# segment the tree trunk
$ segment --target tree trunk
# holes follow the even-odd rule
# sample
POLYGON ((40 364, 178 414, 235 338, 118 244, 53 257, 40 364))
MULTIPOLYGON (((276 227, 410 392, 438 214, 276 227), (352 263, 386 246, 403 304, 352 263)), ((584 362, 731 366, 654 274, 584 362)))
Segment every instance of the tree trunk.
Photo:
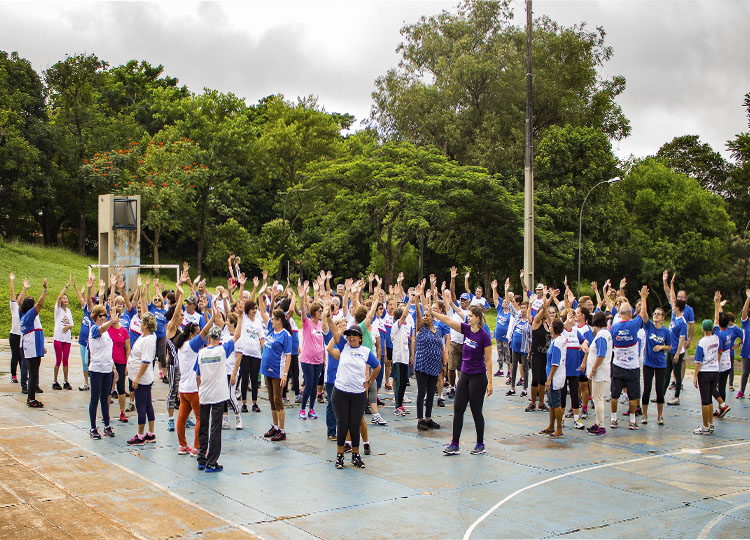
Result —
POLYGON ((487 257, 483 256, 482 259, 483 284, 483 296, 488 299, 488 291, 491 291, 490 286, 490 266, 487 257))
MULTIPOLYGON (((153 240, 147 236, 146 232, 142 229, 142 235, 145 240, 152 246, 153 261, 154 266, 159 264, 159 249, 158 249, 160 233, 160 226, 157 226, 154 232, 154 240, 153 240)), ((157 267, 154 274, 159 275, 159 269, 157 267)))
POLYGON ((419 269, 418 270, 418 278, 417 280, 420 284, 424 276, 424 232, 420 231, 418 234, 418 245, 419 249, 418 262, 419 269))

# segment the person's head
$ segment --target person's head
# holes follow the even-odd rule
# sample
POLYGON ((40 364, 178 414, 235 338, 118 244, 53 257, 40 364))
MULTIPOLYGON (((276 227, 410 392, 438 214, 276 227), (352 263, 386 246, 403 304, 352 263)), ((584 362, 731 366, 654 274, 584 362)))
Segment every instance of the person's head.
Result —
MULTIPOLYGON (((194 295, 190 295, 186 300, 186 308, 187 312, 191 314, 194 313, 198 305, 198 301, 196 297, 194 295)), ((138 304, 139 304, 140 307, 140 301, 138 304)))
POLYGON ((231 312, 227 317, 227 323, 229 327, 229 331, 233 334, 237 326, 239 319, 238 315, 234 312, 231 312))
POLYGON ((475 297, 480 298, 483 296, 483 287, 481 286, 477 286, 475 290, 475 297))
POLYGON ((346 291, 346 286, 344 285, 346 284, 340 283, 336 286, 336 291, 337 295, 342 296, 344 295, 346 291))
POLYGON ((688 296, 685 290, 679 290, 677 294, 677 300, 682 300, 686 305, 688 301, 688 296))
POLYGON ((460 306, 464 311, 469 308, 471 298, 469 294, 467 293, 462 293, 459 298, 460 306))
POLYGON ((400 320, 403 315, 404 310, 405 309, 401 307, 397 307, 393 313, 394 320, 400 320))
POLYGON ((288 312, 289 309, 291 304, 291 299, 288 297, 286 297, 281 300, 279 304, 279 308, 283 310, 284 312, 288 312))
POLYGON ((446 307, 443 301, 441 300, 437 300, 432 303, 432 309, 437 311, 437 312, 442 314, 446 314, 446 307))
POLYGON ((678 298, 674 303, 673 307, 673 311, 677 315, 681 315, 684 311, 686 305, 686 301, 678 298))
POLYGON ((580 326, 584 326, 589 322, 590 312, 588 309, 581 304, 576 310, 576 323, 580 326))
POLYGON ((536 287, 535 290, 535 294, 539 297, 541 298, 544 293, 544 287, 543 283, 539 282, 536 287))
POLYGON ((551 329, 551 334, 554 339, 559 336, 563 333, 564 329, 564 322, 560 319, 556 319, 552 322, 551 329))
POLYGON ((385 309, 384 305, 381 303, 379 303, 376 309, 376 316, 381 317, 383 316, 385 309))
POLYGON ((146 332, 143 332, 144 330, 151 334, 155 332, 157 324, 154 316, 151 312, 146 312, 141 318, 141 328, 143 335, 146 335, 146 332))
POLYGON ((704 319, 702 322, 701 326, 703 331, 705 335, 711 335, 713 334, 714 324, 710 319, 704 319))
POLYGON ((729 321, 729 319, 726 313, 725 312, 721 312, 719 313, 718 322, 719 326, 721 329, 725 329, 728 325, 729 321))
POLYGON ((557 312, 557 307, 553 305, 549 305, 547 309, 548 316, 549 320, 554 320, 557 318, 558 310, 557 312))
POLYGON ((653 317, 654 323, 662 323, 664 320, 665 315, 664 310, 660 307, 658 307, 654 309, 653 313, 653 317))
POLYGON ((159 294, 155 294, 151 300, 152 300, 152 304, 158 309, 163 309, 164 305, 164 301, 163 297, 159 294))
POLYGON ((337 310, 341 308, 343 300, 342 296, 341 296, 337 294, 332 297, 332 302, 334 310, 335 311, 339 311, 337 310))
POLYGON ((210 328, 208 332, 209 342, 214 343, 218 342, 221 338, 222 332, 222 328, 216 325, 215 325, 210 328))
POLYGON ((176 349, 180 349, 184 344, 187 341, 197 336, 200 332, 200 328, 198 324, 193 323, 189 323, 172 339, 172 341, 176 349))
POLYGON ((354 348, 358 347, 362 344, 363 340, 363 335, 362 330, 359 325, 352 325, 343 332, 349 345, 354 348))
POLYGON ((244 305, 244 313, 250 318, 254 319, 258 308, 256 302, 251 300, 247 300, 244 305))
POLYGON ((468 307, 468 322, 472 327, 476 327, 483 328, 485 323, 484 320, 484 314, 482 310, 477 306, 476 305, 468 307))
POLYGON ((64 309, 68 307, 70 302, 67 294, 63 294, 61 297, 60 302, 62 308, 64 309))
POLYGON ((593 328, 597 329, 606 328, 607 326, 607 315, 603 312, 599 311, 593 315, 592 320, 592 324, 593 328))
POLYGON ((107 322, 107 315, 106 308, 100 304, 96 304, 92 309, 90 317, 95 325, 100 326, 107 322))
POLYGON ((198 309, 201 313, 205 313, 208 307, 208 298, 206 295, 202 295, 198 297, 198 309))
POLYGON ((338 316, 333 318, 333 321, 340 333, 343 333, 346 328, 346 321, 344 317, 338 316))
POLYGON ((579 305, 585 307, 589 312, 593 312, 594 308, 594 304, 590 296, 582 296, 579 300, 579 305))
MULTIPOLYGON (((431 309, 425 309, 422 314, 423 323, 429 326, 432 326, 434 322, 434 317, 432 311, 434 309, 440 309, 434 304, 431 309)), ((418 304, 417 309, 421 309, 418 304)))
POLYGON ((115 301, 114 302, 116 311, 120 314, 121 314, 125 313, 126 307, 125 301, 123 297, 119 295, 115 297, 115 301))
POLYGON ((622 320, 625 321, 632 319, 632 308, 630 304, 626 302, 622 302, 618 311, 620 315, 622 320))
POLYGON ((197 288, 196 288, 198 293, 202 296, 205 295, 206 291, 206 287, 204 282, 202 280, 200 283, 199 281, 197 288))
POLYGON ((281 309, 277 308, 272 311, 272 322, 274 330, 278 332, 282 329, 286 329, 287 331, 291 333, 291 327, 289 322, 286 316, 286 312, 281 309))
POLYGON ((364 321, 367 315, 368 311, 366 306, 360 304, 355 310, 354 314, 355 320, 358 324, 364 321))
POLYGON ((735 322, 735 314, 732 312, 726 312, 726 314, 728 318, 729 324, 730 326, 734 324, 735 322))
POLYGON ((521 317, 522 319, 526 319, 529 311, 529 306, 528 302, 522 302, 520 306, 521 317))
POLYGON ((396 303, 395 299, 391 298, 389 298, 386 303, 386 310, 389 314, 394 315, 394 311, 396 308, 396 303))
POLYGON ((323 311, 323 305, 318 301, 314 301, 310 306, 309 311, 310 309, 310 315, 312 319, 317 321, 322 319, 323 311))

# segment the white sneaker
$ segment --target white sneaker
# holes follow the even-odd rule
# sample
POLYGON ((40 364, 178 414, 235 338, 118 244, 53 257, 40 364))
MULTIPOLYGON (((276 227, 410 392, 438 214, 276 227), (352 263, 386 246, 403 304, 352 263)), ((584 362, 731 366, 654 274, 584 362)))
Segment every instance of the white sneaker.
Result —
POLYGON ((667 405, 671 405, 676 406, 680 405, 680 399, 675 397, 667 401, 667 405))
POLYGON ((371 422, 372 424, 381 425, 387 425, 387 421, 384 419, 382 417, 379 413, 377 413, 372 416, 371 422))
POLYGON ((412 400, 405 396, 404 395, 403 402, 406 403, 412 403, 412 400))
POLYGON ((702 425, 700 427, 695 429, 693 432, 697 435, 707 435, 711 434, 711 430, 707 427, 702 425))
POLYGON ((224 430, 228 430, 230 429, 230 425, 228 420, 228 416, 225 415, 223 418, 222 425, 222 429, 224 430))
POLYGON ((578 420, 574 422, 573 427, 576 429, 584 429, 585 426, 584 425, 580 420, 578 420))
POLYGON ((241 415, 239 414, 238 413, 235 417, 235 426, 236 430, 242 430, 243 428, 241 415))

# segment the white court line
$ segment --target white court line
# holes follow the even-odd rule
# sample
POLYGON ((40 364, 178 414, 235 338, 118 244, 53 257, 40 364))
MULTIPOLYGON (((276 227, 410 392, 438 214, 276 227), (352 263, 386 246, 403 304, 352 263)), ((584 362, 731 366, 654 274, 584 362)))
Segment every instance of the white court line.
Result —
MULTIPOLYGON (((246 533, 262 539, 262 536, 240 524, 236 524, 221 516, 177 494, 120 464, 108 460, 104 457, 96 452, 82 447, 72 442, 68 439, 46 428, 47 425, 37 424, 32 427, 42 428, 48 433, 63 440, 81 450, 97 457, 151 485, 163 492, 177 499, 186 504, 206 513, 213 518, 232 526, 246 533)), ((36 471, 44 476, 47 476, 40 471, 36 471)), ((16 413, 10 412, 16 416, 20 416, 16 413)), ((49 477, 48 480, 53 481, 49 477)), ((14 456, 14 459, 19 459, 14 456)))
MULTIPOLYGON (((708 538, 708 535, 713 528, 721 521, 728 517, 730 517, 726 515, 719 515, 707 524, 701 531, 696 538, 708 538)), ((735 507, 729 510, 730 513, 741 509, 750 506, 750 502, 742 505, 735 507)))
POLYGON ((660 458, 670 456, 689 453, 691 454, 738 446, 749 445, 750 441, 729 444, 699 449, 683 449, 678 451, 648 456, 594 466, 558 475, 522 488, 507 496, 491 508, 476 520, 466 531, 462 540, 468 540, 473 532, 479 524, 507 502, 524 492, 534 488, 569 476, 573 476, 582 473, 604 468, 660 458))

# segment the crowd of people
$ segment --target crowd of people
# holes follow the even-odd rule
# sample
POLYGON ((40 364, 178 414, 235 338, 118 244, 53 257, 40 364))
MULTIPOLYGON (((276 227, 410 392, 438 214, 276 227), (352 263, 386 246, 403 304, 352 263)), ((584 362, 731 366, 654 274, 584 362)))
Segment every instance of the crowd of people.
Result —
MULTIPOLYGON (((267 272, 249 282, 232 254, 228 261, 227 285, 210 293, 199 276, 191 280, 186 262, 174 290, 167 290, 159 280, 137 275, 135 289, 128 291, 121 270, 99 283, 91 272, 80 290, 72 275, 55 300, 53 341, 55 358, 53 391, 73 390, 69 380, 69 356, 75 327, 68 292, 72 289, 84 312, 78 330, 84 382, 78 389, 89 393, 90 437, 115 437, 109 405, 117 400, 120 424, 131 422, 127 414, 136 411, 137 430, 126 445, 137 446, 156 442, 152 388, 159 381, 169 385, 167 401, 168 430, 177 432, 177 454, 194 456, 201 471, 221 472, 220 462, 222 429, 230 429, 229 408, 235 415, 234 428, 243 430, 242 413, 262 413, 259 397, 261 382, 265 383, 271 424, 264 437, 274 442, 286 441, 285 410, 298 403, 300 420, 317 420, 316 405, 324 403, 327 439, 336 442, 336 468, 343 468, 349 451, 353 467, 366 467, 361 456, 371 454, 367 414, 373 426, 387 425, 384 394, 392 392, 394 416, 408 416, 406 387, 416 383, 416 426, 419 431, 442 429, 433 418, 433 409, 453 400, 452 436, 443 453, 457 455, 467 405, 471 411, 477 438, 471 454, 485 453, 483 403, 493 392, 493 377, 506 377, 509 399, 526 398, 526 412, 547 411, 550 419, 539 433, 553 439, 563 437, 564 417, 593 436, 605 436, 607 400, 610 408, 609 429, 619 428, 618 407, 624 405, 628 430, 650 422, 649 405, 656 402, 656 425, 664 425, 664 405, 679 406, 686 363, 684 358, 694 339, 695 318, 684 291, 676 291, 665 270, 662 281, 671 312, 669 326, 662 306, 649 311, 647 286, 643 286, 634 305, 627 299, 625 278, 616 290, 607 280, 601 292, 592 282, 593 296, 576 297, 566 283, 563 292, 540 283, 531 291, 521 271, 522 294, 513 294, 507 278, 502 289, 492 280, 492 308, 481 287, 470 290, 470 273, 464 275, 464 292, 456 295, 457 268, 451 268, 449 284, 432 276, 406 288, 403 274, 385 288, 379 275, 341 280, 334 286, 330 270, 293 286, 268 281, 267 272), (489 327, 484 314, 493 308, 497 313, 495 329, 489 327), (493 336, 499 369, 492 373, 493 336), (592 408, 596 419, 588 428, 584 424, 592 408), (190 444, 185 429, 196 428, 190 444), (294 398, 286 398, 290 383, 294 398)), ((748 288, 739 327, 733 314, 724 312, 721 293, 714 294, 714 318, 701 321, 696 337, 694 384, 701 394, 701 425, 693 433, 706 436, 714 432, 714 420, 728 414, 727 389, 734 391, 734 353, 739 347, 743 372, 736 398, 744 398, 750 366, 750 339, 746 339, 750 293, 748 288)), ((47 279, 37 300, 28 295, 29 279, 17 295, 14 274, 10 274, 11 348, 11 379, 27 396, 28 407, 42 408, 39 366, 47 351, 40 316, 47 297, 47 279)))

